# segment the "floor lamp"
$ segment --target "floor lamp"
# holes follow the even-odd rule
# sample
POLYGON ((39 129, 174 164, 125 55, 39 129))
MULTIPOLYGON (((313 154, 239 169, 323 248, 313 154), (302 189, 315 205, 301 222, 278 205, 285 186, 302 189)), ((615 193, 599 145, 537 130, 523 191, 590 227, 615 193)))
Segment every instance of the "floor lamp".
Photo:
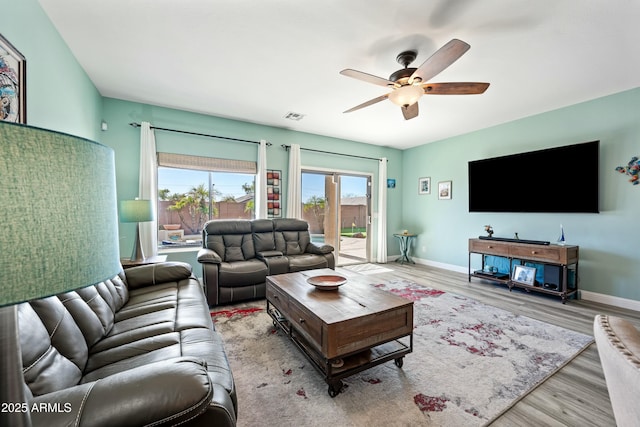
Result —
MULTIPOLYGON (((29 403, 25 395, 19 334, 17 304, 77 289, 103 281, 116 275, 120 270, 114 158, 113 149, 94 142, 66 134, 0 121, 0 210, 3 221, 3 236, 0 242, 0 377, 0 402, 29 403)), ((31 426, 29 411, 8 413, 3 411, 0 415, 0 425, 31 426)))
POLYGON ((131 258, 130 260, 138 262, 144 261, 145 257, 140 241, 140 228, 139 223, 142 222, 154 221, 154 215, 153 206, 150 200, 144 200, 136 199, 134 200, 124 200, 120 202, 120 222, 136 223, 136 228, 135 241, 131 258))

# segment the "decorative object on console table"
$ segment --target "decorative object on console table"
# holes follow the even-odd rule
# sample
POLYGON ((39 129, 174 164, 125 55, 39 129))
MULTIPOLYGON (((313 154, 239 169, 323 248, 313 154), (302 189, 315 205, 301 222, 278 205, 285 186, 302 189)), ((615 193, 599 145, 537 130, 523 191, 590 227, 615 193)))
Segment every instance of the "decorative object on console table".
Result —
MULTIPOLYGON (((0 346, 4 350, 0 356, 0 377, 0 402, 29 405, 24 390, 20 344, 18 337, 16 304, 73 290, 103 281, 116 275, 120 269, 119 258, 114 156, 112 149, 92 141, 52 131, 22 125, 0 122, 0 169, 4 177, 0 197, 0 208, 6 231, 0 241, 0 250, 3 255, 0 261, 0 346), (49 230, 50 234, 62 237, 58 239, 42 238, 41 230, 49 230), (28 200, 27 205, 15 202, 21 200, 28 200)), ((3 424, 15 426, 31 424, 29 411, 21 413, 2 413, 3 424)))
POLYGON ((150 200, 144 200, 137 199, 133 200, 124 200, 120 202, 120 222, 132 222, 136 223, 135 241, 131 258, 131 261, 144 261, 145 257, 140 242, 140 234, 139 223, 141 222, 154 221, 154 213, 153 206, 150 200))
POLYGON ((269 218, 278 218, 282 216, 281 205, 281 178, 282 174, 280 170, 267 170, 267 213, 269 218))
POLYGON ((430 177, 422 177, 424 178, 419 178, 419 184, 418 189, 419 187, 419 191, 418 193, 422 195, 431 194, 431 182, 430 177))
POLYGON ((442 181, 438 183, 438 198, 444 200, 451 200, 452 198, 452 181, 442 181))
POLYGON ((484 228, 488 235, 488 237, 492 237, 494 233, 494 231, 491 225, 485 225, 484 228))
POLYGON ((566 243, 564 229, 562 223, 560 226, 560 235, 557 241, 558 245, 565 245, 566 243))
POLYGON ((26 124, 26 61, 24 56, 9 42, 0 34, 0 87, 2 87, 0 94, 0 121, 19 123, 26 124))

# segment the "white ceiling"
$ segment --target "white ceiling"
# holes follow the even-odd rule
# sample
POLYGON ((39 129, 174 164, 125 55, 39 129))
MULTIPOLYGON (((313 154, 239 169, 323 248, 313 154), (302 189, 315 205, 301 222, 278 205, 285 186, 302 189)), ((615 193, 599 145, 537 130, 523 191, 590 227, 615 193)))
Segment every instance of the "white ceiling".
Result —
POLYGON ((640 57, 637 46, 640 36, 640 0, 319 0, 40 0, 42 7, 103 96, 184 110, 402 149, 446 138, 640 86, 640 57), (458 81, 491 82, 484 95, 452 96, 428 95, 419 100, 420 116, 405 122, 399 108, 388 100, 346 115, 342 111, 385 93, 388 89, 339 75, 341 69, 352 68, 385 78, 401 67, 394 59, 402 50, 418 50, 415 68, 453 37, 470 43, 471 49, 431 82, 458 81), (283 118, 288 111, 305 115, 297 122, 283 118))

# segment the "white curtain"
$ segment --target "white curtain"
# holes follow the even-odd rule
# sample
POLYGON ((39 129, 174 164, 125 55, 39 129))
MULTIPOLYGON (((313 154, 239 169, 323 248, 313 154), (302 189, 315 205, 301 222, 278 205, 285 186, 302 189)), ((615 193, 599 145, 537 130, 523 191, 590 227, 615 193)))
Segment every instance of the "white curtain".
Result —
POLYGON ((139 199, 150 200, 154 214, 154 220, 149 222, 143 222, 139 224, 140 234, 140 241, 145 257, 157 256, 157 232, 158 228, 157 221, 157 170, 156 149, 155 136, 149 122, 141 122, 140 153, 139 199))
POLYGON ((377 227, 377 250, 376 261, 379 263, 387 263, 387 158, 384 157, 380 159, 379 165, 378 204, 377 227))
POLYGON ((299 144, 292 144, 289 150, 288 184, 287 197, 287 204, 286 217, 291 218, 302 218, 301 205, 301 171, 300 148, 299 144))
POLYGON ((257 170, 255 186, 255 217, 258 219, 267 219, 267 180, 266 149, 266 140, 261 140, 259 145, 258 152, 257 170))

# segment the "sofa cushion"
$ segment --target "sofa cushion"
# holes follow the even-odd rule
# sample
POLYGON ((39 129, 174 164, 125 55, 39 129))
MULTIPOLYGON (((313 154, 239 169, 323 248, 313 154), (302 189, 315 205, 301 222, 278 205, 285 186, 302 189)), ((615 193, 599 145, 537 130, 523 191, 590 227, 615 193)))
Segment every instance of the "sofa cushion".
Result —
POLYGON ((214 220, 206 223, 203 229, 203 247, 215 251, 223 261, 231 262, 251 259, 256 257, 251 229, 251 222, 248 220, 214 220), (228 248, 234 248, 229 250, 227 251, 228 248))
POLYGON ((191 265, 179 262, 165 262, 165 263, 145 265, 136 267, 128 268, 126 272, 126 282, 129 289, 136 289, 142 287, 187 279, 192 275, 191 265))
MULTIPOLYGON (((57 297, 52 297, 36 300, 30 302, 31 307, 37 314, 40 320, 45 327, 49 335, 50 343, 58 352, 76 365, 81 373, 85 369, 88 358, 88 348, 83 338, 82 333, 72 316, 57 297)), ((27 327, 27 325, 19 325, 22 327, 27 327)))
POLYGON ((327 268, 328 266, 328 262, 326 258, 322 255, 318 255, 306 253, 300 255, 288 256, 289 260, 289 271, 294 272, 308 270, 312 269, 327 268))
POLYGON ((258 219, 251 222, 254 244, 255 252, 267 252, 275 250, 275 243, 273 229, 273 221, 266 219, 258 219))
POLYGON ((306 221, 288 218, 286 219, 274 219, 274 238, 276 246, 276 250, 282 251, 286 255, 298 255, 304 253, 310 241, 310 235, 308 229, 308 224, 306 221))
POLYGON ((246 260, 243 254, 242 249, 240 246, 229 246, 225 247, 224 260, 227 262, 242 261, 246 260))
MULTIPOLYGON (((23 374, 25 382, 34 397, 74 386, 82 379, 82 370, 72 361, 59 352, 57 348, 52 345, 47 328, 29 303, 22 303, 18 308, 18 324, 21 331, 28 331, 28 333, 20 333, 20 343, 22 352, 23 374)), ((79 347, 86 350, 85 342, 80 335, 79 347)), ((50 320, 54 320, 60 313, 56 313, 50 320)))
POLYGON ((219 282, 224 284, 225 287, 244 286, 265 283, 268 272, 268 268, 266 264, 258 259, 252 259, 244 261, 231 263, 227 262, 221 263, 219 269, 219 282))

